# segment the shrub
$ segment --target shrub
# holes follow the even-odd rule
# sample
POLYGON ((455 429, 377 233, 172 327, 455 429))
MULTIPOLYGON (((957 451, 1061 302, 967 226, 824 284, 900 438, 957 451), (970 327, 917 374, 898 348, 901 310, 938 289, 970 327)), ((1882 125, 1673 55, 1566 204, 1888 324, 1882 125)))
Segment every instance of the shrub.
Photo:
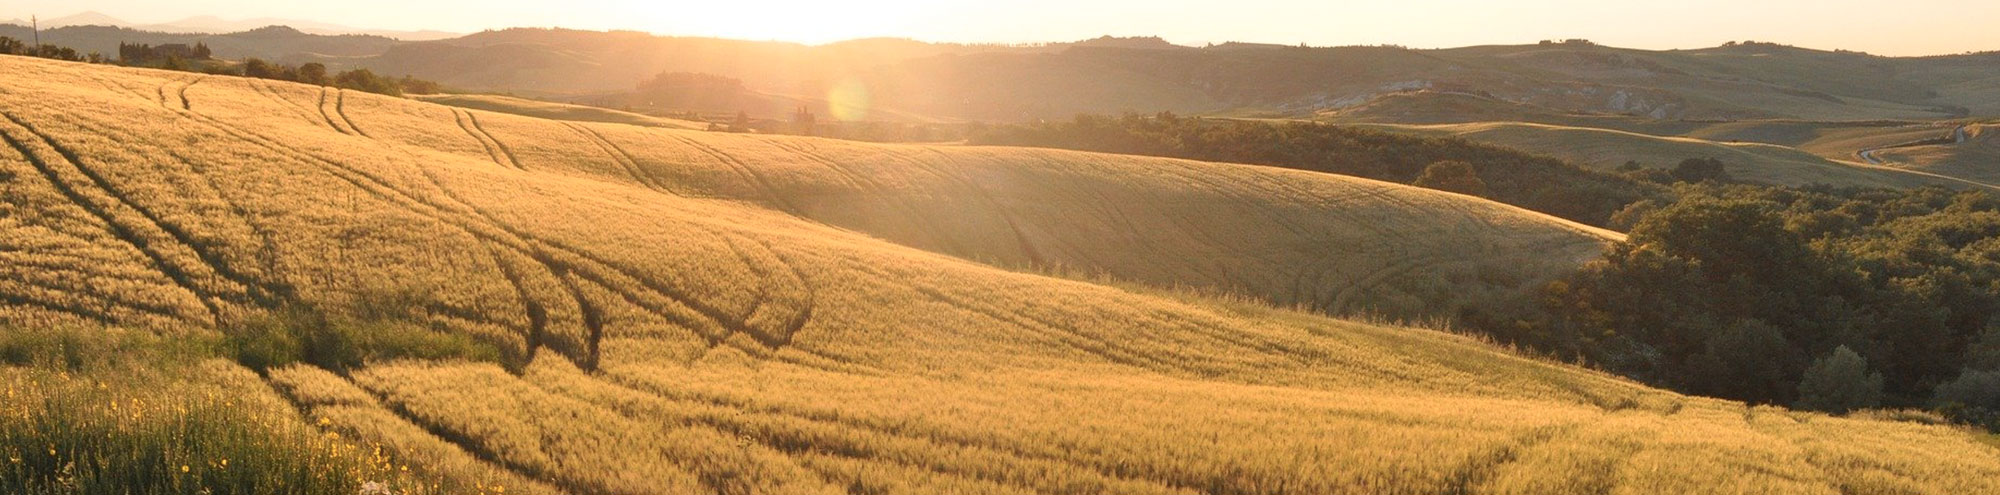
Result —
POLYGON ((1455 160, 1446 160, 1433 163, 1425 168, 1422 173, 1411 185, 1481 197, 1486 194, 1487 185, 1477 174, 1471 164, 1455 160))
POLYGON ((501 363, 503 355, 498 346, 465 335, 440 331, 386 314, 365 312, 355 316, 332 315, 316 309, 294 306, 277 310, 224 328, 226 347, 240 364, 260 371, 297 362, 302 362, 342 373, 372 362, 400 359, 454 359, 501 363))

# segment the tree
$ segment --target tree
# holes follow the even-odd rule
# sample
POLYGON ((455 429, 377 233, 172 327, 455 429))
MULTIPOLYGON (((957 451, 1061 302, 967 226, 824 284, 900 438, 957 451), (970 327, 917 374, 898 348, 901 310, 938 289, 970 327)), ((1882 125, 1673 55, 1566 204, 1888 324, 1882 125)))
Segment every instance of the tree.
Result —
POLYGON ((1981 408, 1988 410, 2000 410, 2000 371, 1965 370, 1959 378, 1936 387, 1935 400, 1941 405, 1956 404, 1963 407, 1981 408))
POLYGON ((244 61, 242 70, 244 76, 248 77, 268 79, 276 79, 280 71, 273 65, 261 59, 255 58, 249 58, 244 61))
POLYGON ((303 64, 298 69, 298 81, 304 83, 316 85, 326 85, 328 81, 327 78, 327 68, 322 64, 316 62, 303 64))
POLYGON ((1708 181, 1727 182, 1731 180, 1726 172, 1724 163, 1717 159, 1711 158, 1687 158, 1674 167, 1670 173, 1675 180, 1681 182, 1699 183, 1708 181))
POLYGON ((1883 394, 1883 376, 1879 373, 1869 373, 1867 360, 1843 345, 1815 362, 1805 373, 1799 385, 1799 399, 1796 406, 1800 408, 1835 413, 1846 413, 1854 410, 1873 407, 1879 403, 1883 394))
POLYGON ((1455 160, 1446 160, 1432 163, 1425 168, 1420 175, 1412 184, 1416 186, 1482 197, 1487 191, 1487 185, 1477 174, 1473 166, 1467 162, 1455 160))
POLYGON ((745 111, 739 111, 732 122, 729 131, 741 133, 744 132, 750 132, 750 120, 745 111))

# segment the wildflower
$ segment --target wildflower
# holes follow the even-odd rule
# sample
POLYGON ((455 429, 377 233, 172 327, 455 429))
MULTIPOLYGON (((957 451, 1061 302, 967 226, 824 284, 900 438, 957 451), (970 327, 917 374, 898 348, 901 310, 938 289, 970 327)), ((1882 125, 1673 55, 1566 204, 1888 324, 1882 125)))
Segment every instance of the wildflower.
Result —
POLYGON ((378 481, 370 481, 362 484, 357 495, 391 495, 392 493, 386 484, 378 481))
POLYGON ((187 465, 182 465, 181 464, 180 469, 182 473, 186 473, 190 472, 190 467, 187 465))

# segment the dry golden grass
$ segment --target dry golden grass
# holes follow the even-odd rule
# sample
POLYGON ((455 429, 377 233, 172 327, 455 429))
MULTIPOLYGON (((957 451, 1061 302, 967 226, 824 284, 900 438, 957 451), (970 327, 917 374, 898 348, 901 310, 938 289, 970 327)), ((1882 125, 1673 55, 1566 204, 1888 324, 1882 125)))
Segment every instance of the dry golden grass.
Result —
POLYGON ((2000 491, 2000 453, 1955 428, 1809 415, 1675 395, 1578 368, 1528 359, 1449 333, 1344 321, 1256 304, 1157 295, 993 267, 1071 270, 1160 287, 1182 285, 1334 310, 1410 305, 1432 311, 1454 291, 1508 290, 1590 255, 1612 234, 1473 198, 1368 181, 1263 168, 1039 150, 874 145, 547 121, 290 84, 2 58, 0 195, 0 321, 28 325, 88 322, 197 334, 289 301, 356 309, 382 290, 416 294, 430 326, 498 344, 524 365, 415 361, 379 362, 344 375, 293 366, 271 370, 265 397, 282 397, 326 429, 367 441, 449 480, 480 480, 528 493, 1971 493, 2000 491))

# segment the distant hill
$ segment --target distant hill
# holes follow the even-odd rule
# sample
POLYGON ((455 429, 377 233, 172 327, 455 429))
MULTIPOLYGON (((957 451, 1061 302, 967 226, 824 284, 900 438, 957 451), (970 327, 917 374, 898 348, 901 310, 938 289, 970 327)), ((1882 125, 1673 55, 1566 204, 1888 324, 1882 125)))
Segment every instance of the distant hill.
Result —
MULTIPOLYGON (((40 26, 45 29, 78 26, 122 27, 140 31, 165 33, 220 34, 240 32, 270 26, 289 26, 305 33, 323 35, 373 35, 405 40, 432 40, 458 36, 462 34, 439 31, 406 31, 367 29, 306 20, 274 18, 228 19, 216 16, 195 16, 164 23, 146 24, 130 22, 95 11, 88 11, 67 16, 42 20, 40 26)), ((30 26, 30 20, 14 19, 7 23, 22 26, 30 26)))
MULTIPOLYGON (((390 38, 366 35, 317 35, 282 26, 270 26, 229 34, 170 33, 100 25, 91 25, 44 29, 40 36, 44 43, 74 48, 80 52, 96 52, 115 57, 121 42, 150 44, 154 45, 174 43, 183 44, 206 43, 217 57, 235 59, 254 57, 275 60, 290 60, 302 57, 363 57, 382 53, 400 42, 390 38)), ((33 36, 32 28, 22 25, 0 25, 0 35, 25 40, 33 36)))
MULTIPOLYGON (((1458 101, 1417 123, 1458 123, 1493 115, 1547 112, 1542 118, 1516 115, 1514 119, 1569 126, 1581 117, 1602 125, 1648 125, 1672 121, 1771 120, 1839 121, 1948 119, 2000 113, 2000 54, 1897 58, 1760 43, 1740 43, 1696 50, 1648 51, 1574 42, 1420 50, 1392 47, 1310 47, 1231 43, 1202 47, 1180 47, 1154 37, 1114 38, 1023 46, 942 44, 893 39, 867 39, 821 45, 559 29, 506 29, 425 41, 402 41, 375 35, 320 36, 335 28, 301 23, 302 28, 267 28, 230 34, 169 34, 105 27, 70 27, 53 30, 43 39, 87 51, 109 52, 121 41, 152 43, 207 42, 222 57, 258 56, 295 63, 318 61, 338 69, 359 68, 438 81, 452 87, 574 100, 630 92, 640 81, 663 72, 699 73, 739 79, 752 91, 775 98, 769 107, 788 113, 793 103, 829 99, 834 91, 864 99, 877 119, 1014 121, 1067 118, 1078 113, 1159 112, 1258 117, 1301 117, 1343 112, 1417 92, 1460 97, 1458 101), (1443 122, 1467 104, 1481 107, 1478 116, 1443 122)), ((227 29, 254 23, 197 18, 176 29, 227 29)), ((0 35, 24 37, 26 27, 0 27, 0 35)))
POLYGON ((2000 111, 1990 96, 2000 94, 2000 65, 1981 63, 1991 56, 1896 58, 1758 44, 1743 44, 1699 50, 1643 51, 1574 43, 1425 50, 1384 47, 1311 48, 1233 43, 1201 48, 1179 47, 1151 38, 1107 38, 1029 47, 938 45, 910 42, 880 44, 861 50, 756 42, 653 37, 645 34, 515 29, 402 46, 379 56, 340 62, 450 82, 463 87, 507 88, 557 93, 618 91, 660 71, 703 72, 742 79, 755 89, 785 94, 820 94, 841 80, 861 81, 876 97, 875 104, 915 114, 954 119, 1018 120, 1121 111, 1305 115, 1362 105, 1377 98, 1418 90, 1476 94, 1501 102, 1533 105, 1555 111, 1628 116, 1650 120, 1776 119, 1837 120, 1946 118, 1978 111, 2000 111))

